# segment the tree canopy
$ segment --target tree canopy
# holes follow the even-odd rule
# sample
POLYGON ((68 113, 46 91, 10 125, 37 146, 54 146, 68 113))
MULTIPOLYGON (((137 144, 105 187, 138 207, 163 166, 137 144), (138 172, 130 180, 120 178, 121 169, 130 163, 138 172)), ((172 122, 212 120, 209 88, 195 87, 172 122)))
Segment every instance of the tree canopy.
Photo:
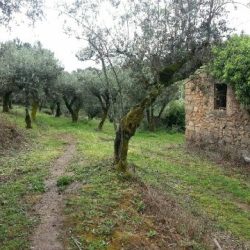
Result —
POLYGON ((42 7, 43 7, 44 0, 7 0, 9 1, 3 0, 5 1, 0 1, 0 25, 8 25, 11 20, 13 20, 18 13, 23 13, 30 19, 34 21, 42 17, 43 13, 42 7))

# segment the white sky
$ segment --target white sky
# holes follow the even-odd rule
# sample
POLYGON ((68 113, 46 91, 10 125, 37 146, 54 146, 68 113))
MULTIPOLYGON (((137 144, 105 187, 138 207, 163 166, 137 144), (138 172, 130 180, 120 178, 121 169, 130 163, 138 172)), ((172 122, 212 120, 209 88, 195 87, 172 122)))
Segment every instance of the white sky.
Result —
MULTIPOLYGON (((14 25, 10 31, 3 27, 0 27, 0 41, 4 41, 13 39, 18 38, 22 41, 31 43, 40 40, 44 47, 49 49, 54 52, 56 57, 61 61, 67 71, 71 71, 80 68, 84 68, 92 64, 89 62, 82 62, 78 61, 75 55, 80 48, 84 46, 82 42, 76 39, 65 34, 63 30, 63 20, 58 17, 58 13, 56 9, 53 5, 58 0, 47 0, 47 7, 45 11, 47 15, 47 18, 41 22, 38 22, 35 27, 31 27, 27 25, 23 24, 19 25, 14 25)), ((243 31, 247 34, 250 34, 250 9, 239 5, 236 11, 231 5, 228 9, 230 11, 229 18, 231 27, 235 28, 237 33, 243 31)), ((239 2, 244 3, 248 2, 250 0, 238 0, 239 2)))

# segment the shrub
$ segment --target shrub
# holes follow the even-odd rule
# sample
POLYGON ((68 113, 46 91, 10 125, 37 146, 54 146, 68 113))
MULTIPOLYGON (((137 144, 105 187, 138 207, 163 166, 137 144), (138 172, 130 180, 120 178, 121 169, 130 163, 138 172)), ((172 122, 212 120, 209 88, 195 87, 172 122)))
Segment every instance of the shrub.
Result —
POLYGON ((164 123, 166 126, 168 128, 172 130, 173 129, 177 131, 183 131, 185 128, 185 111, 184 104, 183 100, 174 100, 176 101, 171 101, 168 105, 166 110, 166 114, 164 118, 164 123))
POLYGON ((228 40, 220 46, 213 48, 213 54, 214 58, 210 66, 211 74, 217 79, 224 83, 231 85, 235 91, 236 96, 240 103, 246 106, 250 106, 250 36, 246 35, 240 35, 242 36, 235 35, 228 40))

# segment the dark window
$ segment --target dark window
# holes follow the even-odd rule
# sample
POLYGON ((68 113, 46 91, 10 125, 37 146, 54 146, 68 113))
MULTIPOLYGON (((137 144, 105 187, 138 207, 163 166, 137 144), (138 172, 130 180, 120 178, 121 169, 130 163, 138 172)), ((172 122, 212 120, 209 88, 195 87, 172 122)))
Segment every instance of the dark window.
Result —
POLYGON ((215 88, 214 103, 214 108, 217 109, 226 109, 227 101, 227 85, 225 84, 215 84, 215 88))

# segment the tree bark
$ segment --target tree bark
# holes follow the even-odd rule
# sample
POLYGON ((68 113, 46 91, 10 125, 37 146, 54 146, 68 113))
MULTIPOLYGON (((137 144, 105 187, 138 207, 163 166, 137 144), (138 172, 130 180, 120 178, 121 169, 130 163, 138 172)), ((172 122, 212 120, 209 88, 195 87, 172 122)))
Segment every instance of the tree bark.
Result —
POLYGON ((51 115, 54 115, 55 108, 55 104, 54 103, 50 105, 51 115))
POLYGON ((28 108, 25 109, 26 114, 25 117, 26 127, 27 129, 31 129, 32 127, 32 123, 28 108))
POLYGON ((76 110, 71 113, 72 121, 73 123, 77 123, 78 122, 79 114, 79 110, 76 110))
POLYGON ((111 112, 113 113, 113 120, 114 118, 113 124, 115 131, 117 130, 117 126, 115 117, 115 113, 113 100, 112 95, 110 92, 110 84, 107 73, 107 69, 105 63, 105 59, 104 61, 103 57, 101 57, 102 68, 105 78, 108 90, 109 99, 111 108, 111 112))
POLYGON ((39 107, 39 112, 41 112, 43 108, 45 103, 44 99, 43 98, 40 102, 39 107))
POLYGON ((101 131, 106 120, 108 115, 108 109, 104 110, 103 111, 103 112, 101 120, 98 126, 98 130, 100 130, 101 131))
POLYGON ((61 106, 60 102, 56 102, 56 112, 55 117, 60 117, 62 113, 61 110, 61 106))
POLYGON ((12 100, 12 98, 9 99, 9 105, 8 103, 9 109, 13 109, 12 100))
POLYGON ((4 113, 8 113, 10 108, 9 107, 10 98, 12 93, 12 91, 10 91, 6 92, 3 96, 3 111, 4 113))
POLYGON ((32 121, 35 121, 36 119, 37 111, 39 107, 39 105, 37 101, 33 101, 32 106, 31 115, 32 121))
POLYGON ((146 110, 148 125, 148 127, 149 131, 154 132, 155 130, 155 123, 154 110, 152 106, 150 107, 146 110))
POLYGON ((164 102, 162 106, 158 115, 159 120, 160 119, 163 113, 163 112, 165 109, 168 103, 169 102, 164 102))
POLYGON ((79 120, 78 119, 80 109, 78 108, 75 109, 75 111, 72 107, 76 99, 74 98, 72 99, 70 103, 68 101, 66 97, 63 97, 65 104, 70 114, 71 114, 72 122, 75 123, 79 120))
POLYGON ((144 110, 150 106, 156 99, 157 97, 161 92, 161 88, 162 87, 158 86, 150 92, 148 96, 143 99, 139 104, 130 109, 130 110, 122 119, 119 125, 119 127, 116 133, 116 135, 114 143, 114 163, 117 169, 122 172, 126 172, 127 170, 127 157, 129 145, 129 142, 131 138, 135 133, 141 122, 144 116, 144 110))
POLYGON ((130 139, 133 135, 126 131, 122 130, 122 126, 119 126, 118 131, 117 129, 114 145, 114 163, 118 171, 122 172, 126 172, 127 170, 127 158, 129 142, 130 139))

